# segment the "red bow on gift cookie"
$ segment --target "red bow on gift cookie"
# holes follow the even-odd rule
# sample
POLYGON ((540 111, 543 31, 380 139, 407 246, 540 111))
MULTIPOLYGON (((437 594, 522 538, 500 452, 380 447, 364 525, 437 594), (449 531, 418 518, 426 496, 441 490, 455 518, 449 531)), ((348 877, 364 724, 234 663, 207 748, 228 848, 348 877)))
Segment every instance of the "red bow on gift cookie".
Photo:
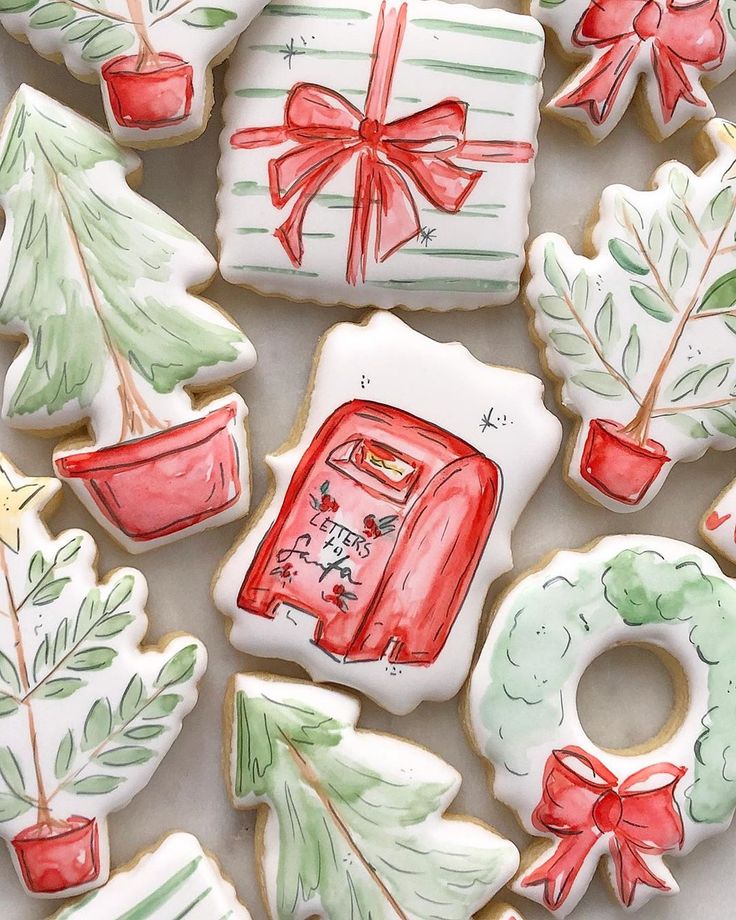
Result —
POLYGON ((483 163, 525 163, 535 155, 531 143, 467 140, 465 136, 468 104, 452 97, 406 117, 386 121, 395 70, 399 57, 407 21, 407 4, 387 10, 384 1, 379 10, 365 108, 362 112, 342 95, 329 87, 299 82, 288 92, 282 125, 241 129, 230 138, 234 148, 248 149, 293 142, 291 149, 269 162, 269 184, 272 203, 279 210, 295 199, 288 218, 275 232, 293 265, 300 266, 304 255, 302 228, 309 204, 330 179, 355 158, 355 188, 345 279, 354 285, 366 279, 370 237, 374 226, 374 260, 382 262, 420 233, 421 225, 412 185, 435 207, 451 213, 459 212, 484 172, 455 163, 455 159, 483 163))
POLYGON ((594 55, 593 60, 574 77, 564 93, 553 99, 553 107, 560 109, 579 107, 584 108, 593 124, 601 127, 617 109, 625 109, 635 88, 638 75, 649 68, 656 83, 662 122, 665 126, 671 121, 680 100, 705 109, 710 104, 692 70, 707 73, 723 64, 726 47, 726 35, 718 0, 700 0, 691 4, 671 0, 592 0, 575 27, 572 37, 572 49, 587 49, 594 55))
POLYGON ((625 907, 632 906, 638 885, 643 884, 662 891, 670 890, 670 886, 656 875, 648 863, 648 859, 681 848, 684 840, 683 822, 674 791, 687 769, 661 762, 640 770, 621 781, 596 758, 575 746, 552 752, 545 766, 542 797, 532 816, 532 824, 539 831, 556 836, 559 840, 551 857, 522 876, 519 883, 521 888, 544 885, 543 901, 548 910, 555 911, 562 907, 569 896, 580 873, 587 864, 591 874, 601 855, 599 842, 606 841, 615 872, 617 897, 625 907))

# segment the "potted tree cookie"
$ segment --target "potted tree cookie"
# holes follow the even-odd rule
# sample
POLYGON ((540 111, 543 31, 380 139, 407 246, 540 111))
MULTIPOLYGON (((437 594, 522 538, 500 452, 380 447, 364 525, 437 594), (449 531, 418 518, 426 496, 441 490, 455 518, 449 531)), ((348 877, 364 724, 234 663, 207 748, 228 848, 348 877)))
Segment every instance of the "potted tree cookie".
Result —
POLYGON ((242 332, 212 304, 188 292, 204 287, 215 270, 214 260, 202 245, 169 216, 133 192, 124 177, 139 167, 138 158, 123 150, 97 126, 36 91, 23 86, 12 102, 0 134, 0 200, 9 217, 0 257, 0 331, 28 340, 7 374, 2 413, 11 424, 30 429, 71 429, 87 421, 94 441, 74 441, 61 446, 55 455, 57 471, 71 482, 87 504, 127 547, 134 551, 243 514, 248 506, 249 479, 244 424, 247 409, 239 396, 221 385, 254 364, 254 350, 242 332))
POLYGON ((196 683, 205 669, 205 648, 190 636, 176 637, 158 651, 141 651, 139 644, 146 630, 145 583, 136 570, 120 569, 98 584, 94 566, 96 549, 91 538, 82 531, 69 531, 53 538, 39 515, 59 490, 58 480, 26 478, 0 453, 0 747, 0 835, 8 841, 18 872, 29 893, 41 896, 66 896, 105 883, 109 866, 106 814, 124 806, 147 781, 177 736, 183 718, 196 703, 196 683))

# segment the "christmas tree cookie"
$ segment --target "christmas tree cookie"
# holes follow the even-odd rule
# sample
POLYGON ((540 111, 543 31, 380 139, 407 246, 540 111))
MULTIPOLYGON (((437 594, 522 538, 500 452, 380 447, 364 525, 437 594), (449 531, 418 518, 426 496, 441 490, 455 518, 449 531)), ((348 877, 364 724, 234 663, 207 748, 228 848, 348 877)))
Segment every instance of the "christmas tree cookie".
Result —
POLYGON ((273 920, 362 917, 383 920, 470 920, 517 870, 517 848, 477 820, 442 817, 459 790, 461 777, 452 767, 430 752, 398 737, 355 729, 360 710, 355 698, 303 682, 281 680, 267 675, 240 675, 233 678, 225 710, 230 729, 226 748, 232 797, 236 808, 258 808, 258 848, 264 901, 273 920))
POLYGON ((659 140, 671 135, 691 119, 707 119, 716 113, 705 89, 723 81, 736 69, 736 20, 733 15, 732 0, 702 0, 696 3, 670 0, 531 0, 531 13, 554 34, 564 55, 582 64, 547 104, 547 110, 579 127, 592 142, 601 141, 616 127, 635 95, 642 104, 646 127, 659 140))
POLYGON ((99 521, 130 551, 138 552, 244 515, 249 505, 249 470, 245 423, 247 408, 238 394, 222 385, 255 364, 255 352, 244 334, 212 304, 189 292, 204 289, 217 268, 206 248, 166 214, 131 190, 125 178, 141 169, 138 157, 122 149, 99 127, 37 91, 23 85, 13 99, 0 128, 0 203, 8 218, 0 246, 0 332, 24 341, 5 381, 1 414, 10 425, 29 430, 71 431, 87 423, 89 437, 63 442, 55 451, 56 468, 99 521))
POLYGON ((107 121, 116 140, 126 145, 140 148, 181 144, 198 136, 206 127, 213 104, 212 68, 228 57, 240 34, 265 4, 261 0, 61 0, 0 0, 0 22, 11 35, 31 45, 43 57, 65 63, 70 72, 85 82, 100 83, 107 121))
POLYGON ((61 485, 54 479, 25 477, 0 453, 0 766, 0 834, 6 841, 18 874, 28 893, 42 897, 64 897, 105 884, 109 870, 108 814, 123 808, 148 781, 178 735, 183 720, 197 701, 196 686, 207 664, 205 648, 191 636, 181 635, 150 651, 139 648, 147 628, 145 580, 135 569, 118 569, 99 583, 95 569, 96 547, 83 531, 67 531, 54 538, 42 520, 61 485))
POLYGON ((214 859, 205 852, 197 839, 190 834, 178 832, 168 836, 152 851, 142 856, 132 867, 116 873, 105 887, 56 914, 49 920, 185 920, 251 920, 250 915, 238 900, 231 885, 224 880, 214 859))
POLYGON ((428 0, 357 0, 339 8, 330 0, 298 0, 268 5, 243 38, 229 66, 222 143, 218 233, 221 243, 221 272, 227 280, 270 294, 323 303, 445 310, 508 303, 516 298, 524 257, 530 189, 533 178, 543 58, 543 30, 533 19, 495 10, 428 0))
POLYGON ((230 642, 247 653, 298 661, 314 678, 355 687, 395 713, 408 713, 424 699, 444 700, 456 695, 468 672, 485 595, 492 580, 511 567, 510 536, 516 521, 552 463, 559 446, 560 424, 543 406, 541 381, 522 372, 483 365, 459 344, 442 344, 420 335, 390 313, 375 311, 363 324, 343 323, 328 331, 318 348, 312 388, 301 416, 302 427, 286 450, 267 458, 276 482, 259 516, 223 564, 214 584, 216 606, 232 619, 230 642))
POLYGON ((577 256, 562 237, 546 233, 532 244, 529 261, 531 277, 527 292, 535 329, 547 367, 560 382, 561 403, 579 422, 568 456, 567 474, 572 484, 586 496, 615 511, 633 511, 651 502, 676 462, 697 460, 710 447, 723 450, 736 447, 736 273, 734 269, 736 226, 736 128, 725 121, 711 120, 704 134, 707 166, 698 174, 676 162, 667 163, 655 173, 652 191, 638 191, 614 185, 603 192, 589 256, 577 256))

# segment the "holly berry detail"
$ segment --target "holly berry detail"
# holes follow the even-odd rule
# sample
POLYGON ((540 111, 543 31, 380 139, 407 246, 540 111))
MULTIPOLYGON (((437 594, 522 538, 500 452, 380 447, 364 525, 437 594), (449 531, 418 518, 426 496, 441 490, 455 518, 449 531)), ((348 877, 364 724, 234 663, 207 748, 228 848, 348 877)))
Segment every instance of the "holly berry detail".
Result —
POLYGON ((329 481, 325 480, 320 487, 320 496, 310 495, 310 503, 314 509, 320 512, 336 512, 340 507, 338 502, 330 495, 329 486, 329 481))

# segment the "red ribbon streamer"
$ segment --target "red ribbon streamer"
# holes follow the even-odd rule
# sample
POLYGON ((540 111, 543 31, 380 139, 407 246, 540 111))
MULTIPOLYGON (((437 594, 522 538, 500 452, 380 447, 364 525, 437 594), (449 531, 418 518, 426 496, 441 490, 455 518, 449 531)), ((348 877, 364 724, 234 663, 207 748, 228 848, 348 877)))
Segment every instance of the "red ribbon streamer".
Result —
POLYGON ((615 870, 617 894, 623 905, 631 907, 637 885, 643 884, 662 891, 669 891, 669 886, 652 872, 643 856, 660 856, 668 851, 681 848, 684 840, 684 829, 681 814, 675 798, 675 788, 687 769, 661 762, 634 773, 622 782, 596 758, 576 746, 554 751, 545 765, 542 797, 532 816, 532 826, 543 832, 550 832, 560 839, 551 858, 522 878, 521 887, 544 886, 544 903, 552 912, 565 903, 581 870, 599 839, 606 834, 615 870))
POLYGON ((651 42, 651 65, 658 84, 661 108, 665 125, 671 120, 680 99, 703 108, 708 101, 698 95, 685 70, 685 65, 705 71, 718 67, 724 60, 726 38, 718 0, 701 0, 687 5, 670 0, 592 0, 573 32, 573 43, 579 47, 606 49, 574 78, 570 89, 553 103, 559 108, 586 107, 593 124, 602 125, 610 115, 629 72, 647 42, 651 42))
POLYGON ((309 83, 296 83, 286 99, 283 125, 239 130, 230 139, 235 149, 251 149, 294 142, 293 148, 269 162, 269 184, 272 202, 279 210, 295 199, 289 217, 274 231, 294 266, 301 265, 304 252, 302 228, 309 204, 330 179, 355 157, 355 191, 345 279, 352 285, 366 278, 371 226, 375 225, 374 259, 381 263, 420 232, 421 224, 409 181, 438 209, 451 213, 459 212, 484 171, 457 166, 452 157, 483 163, 525 163, 535 155, 531 143, 465 140, 468 104, 452 97, 404 118, 385 122, 393 81, 406 27, 407 4, 388 10, 384 1, 379 11, 364 113, 331 88, 309 83))

